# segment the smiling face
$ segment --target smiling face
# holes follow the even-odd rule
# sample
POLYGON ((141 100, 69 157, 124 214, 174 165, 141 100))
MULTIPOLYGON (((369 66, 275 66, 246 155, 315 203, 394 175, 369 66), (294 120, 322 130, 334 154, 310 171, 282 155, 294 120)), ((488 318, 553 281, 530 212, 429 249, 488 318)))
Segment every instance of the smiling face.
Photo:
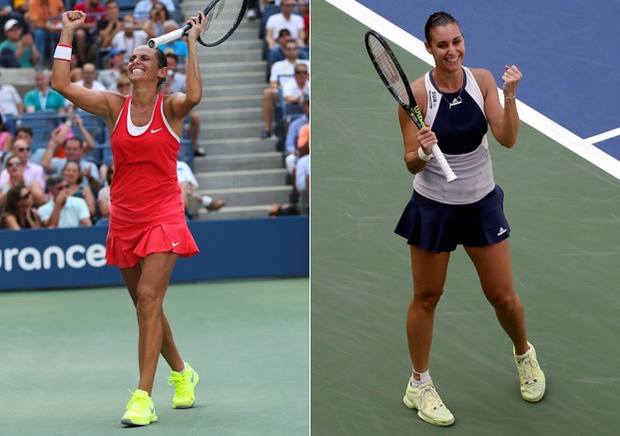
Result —
POLYGON ((63 170, 63 175, 64 179, 68 184, 72 185, 77 183, 80 175, 80 168, 76 162, 68 161, 63 170))
POLYGON ((448 71, 455 71, 459 70, 463 64, 465 49, 464 39, 459 26, 455 23, 449 23, 445 25, 433 27, 429 33, 430 37, 430 41, 425 43, 427 51, 432 54, 438 68, 444 69, 448 71))
POLYGON ((138 83, 157 83, 167 75, 167 66, 160 66, 160 61, 156 49, 152 49, 145 45, 141 45, 136 47, 129 59, 128 68, 128 75, 130 80, 134 85, 138 83))

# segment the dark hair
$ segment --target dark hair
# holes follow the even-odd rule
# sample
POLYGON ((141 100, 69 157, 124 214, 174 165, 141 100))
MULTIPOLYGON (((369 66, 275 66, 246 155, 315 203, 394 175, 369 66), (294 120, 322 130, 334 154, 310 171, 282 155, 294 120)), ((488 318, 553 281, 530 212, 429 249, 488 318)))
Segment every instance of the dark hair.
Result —
POLYGON ((80 137, 74 136, 69 138, 66 138, 63 144, 66 148, 67 143, 74 140, 79 142, 79 147, 82 148, 83 148, 84 144, 84 142, 80 137))
POLYGON ((285 36, 291 36, 291 34, 290 30, 286 28, 282 28, 279 32, 278 34, 278 38, 285 36))
POLYGON ((22 127, 18 127, 15 132, 15 136, 16 136, 21 132, 22 132, 26 133, 32 137, 33 137, 33 131, 30 127, 24 126, 20 126, 22 127))
POLYGON ((170 18, 170 14, 166 6, 162 3, 158 1, 152 6, 151 11, 152 12, 156 5, 161 5, 163 12, 164 12, 165 20, 169 20, 170 18))
POLYGON ((46 185, 47 185, 48 191, 50 191, 54 188, 60 183, 64 181, 64 177, 59 175, 53 175, 49 177, 48 177, 46 185))
POLYGON ((453 16, 446 12, 442 11, 438 11, 430 15, 425 25, 424 29, 426 41, 429 44, 431 39, 430 32, 433 28, 447 25, 453 23, 460 27, 459 23, 453 16))
POLYGON ((177 55, 173 52, 166 52, 165 54, 166 58, 173 58, 178 64, 179 59, 177 55))
MULTIPOLYGON (((166 55, 161 49, 157 48, 155 48, 157 58, 158 62, 158 68, 162 68, 167 67, 167 59, 166 55)), ((163 87, 166 81, 166 80, 165 76, 164 78, 160 79, 157 84, 157 88, 159 89, 163 87)))
POLYGON ((7 193, 6 198, 6 205, 4 211, 5 213, 9 213, 17 215, 18 211, 18 204, 21 199, 21 190, 27 187, 21 183, 11 188, 7 193))

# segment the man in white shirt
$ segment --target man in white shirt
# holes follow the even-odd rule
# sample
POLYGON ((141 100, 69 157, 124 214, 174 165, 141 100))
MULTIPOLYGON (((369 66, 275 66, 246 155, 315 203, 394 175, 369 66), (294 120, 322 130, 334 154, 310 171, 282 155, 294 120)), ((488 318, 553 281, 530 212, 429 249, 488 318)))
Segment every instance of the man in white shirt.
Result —
MULTIPOLYGON (((272 110, 276 100, 279 85, 278 76, 293 76, 295 67, 298 64, 309 65, 309 61, 298 59, 298 47, 294 40, 289 40, 284 47, 286 58, 285 60, 274 63, 271 69, 270 80, 268 87, 263 92, 263 112, 264 130, 261 136, 266 139, 272 135, 272 110)), ((291 80, 285 77, 282 83, 291 80)))
POLYGON ((204 206, 208 212, 216 211, 220 209, 225 205, 225 201, 219 198, 215 199, 207 195, 201 196, 198 194, 199 185, 192 170, 186 162, 181 161, 177 161, 177 171, 178 181, 182 191, 185 208, 190 216, 195 217, 198 213, 201 206, 204 206))
POLYGON ((92 89, 98 91, 107 91, 106 87, 100 82, 96 80, 96 68, 94 64, 90 63, 85 63, 82 68, 82 80, 77 81, 76 84, 84 87, 88 89, 92 89))
POLYGON ((282 89, 283 98, 286 104, 296 104, 303 105, 305 95, 309 94, 309 76, 308 65, 300 63, 295 66, 294 71, 294 80, 288 82, 283 85, 283 91, 282 89))
POLYGON ((52 198, 46 203, 38 209, 38 213, 44 225, 49 228, 67 228, 83 226, 90 227, 92 224, 87 204, 84 199, 71 196, 68 195, 67 187, 68 186, 61 176, 54 176, 49 178, 48 185, 52 198))
POLYGON ((52 157, 56 146, 51 139, 42 160, 42 165, 48 173, 55 175, 61 175, 67 161, 78 162, 84 179, 83 183, 88 185, 95 193, 99 188, 101 184, 99 171, 96 164, 84 159, 84 143, 82 139, 74 136, 65 140, 64 145, 66 153, 66 158, 52 157))
POLYGON ((124 16, 123 21, 123 31, 116 34, 112 40, 111 46, 114 48, 125 51, 124 61, 128 62, 130 54, 136 46, 146 44, 148 39, 146 31, 142 30, 139 24, 131 14, 124 16))
POLYGON ((281 12, 273 15, 268 18, 266 24, 266 40, 270 49, 276 45, 276 39, 281 28, 287 28, 291 33, 291 37, 301 46, 305 46, 305 28, 303 18, 299 15, 292 13, 296 5, 296 0, 283 0, 280 6, 281 12))
POLYGON ((10 115, 17 116, 22 113, 24 109, 23 106, 22 99, 14 86, 9 84, 0 84, 0 113, 6 115, 10 115))

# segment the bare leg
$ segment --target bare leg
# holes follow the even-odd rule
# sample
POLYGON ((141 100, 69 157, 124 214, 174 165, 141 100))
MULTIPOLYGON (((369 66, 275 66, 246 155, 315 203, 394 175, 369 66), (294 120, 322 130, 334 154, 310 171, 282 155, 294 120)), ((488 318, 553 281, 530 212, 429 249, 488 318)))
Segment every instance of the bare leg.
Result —
POLYGON ((273 106, 276 100, 277 93, 277 89, 272 87, 267 87, 263 93, 263 113, 264 129, 269 132, 272 132, 272 114, 273 106))
POLYGON ((407 337, 412 365, 416 372, 425 372, 429 366, 429 356, 431 347, 435 309, 443 292, 443 288, 445 281, 450 252, 435 253, 427 251, 415 246, 410 245, 413 280, 414 296, 409 306, 407 316, 407 337))
MULTIPOLYGON (((139 277, 135 295, 135 301, 139 330, 139 338, 138 347, 140 376, 139 389, 152 393, 153 380, 156 370, 159 353, 165 354, 166 359, 173 369, 182 369, 183 363, 174 345, 170 328, 163 314, 162 306, 169 279, 176 261, 176 256, 172 253, 158 253, 149 255, 141 261, 139 277), (165 329, 169 331, 166 345, 164 343, 164 333, 165 329)), ((123 273, 124 277, 129 273, 123 273)))
POLYGON ((528 349, 524 310, 519 298, 514 289, 512 281, 512 270, 508 239, 494 245, 485 247, 465 247, 466 251, 474 264, 478 274, 484 294, 495 310, 498 321, 511 339, 515 347, 516 354, 525 354, 528 349))
MULTIPOLYGON (((163 331, 163 339, 162 343, 161 354, 167 362, 171 369, 177 371, 181 371, 184 366, 184 362, 179 353, 174 341, 173 335, 169 323, 164 313, 162 325, 163 331)), ((137 303, 137 289, 142 267, 138 264, 133 268, 121 270, 123 278, 135 307, 137 303)))
POLYGON ((198 141, 200 130, 200 117, 198 113, 194 111, 190 113, 190 126, 189 131, 192 149, 195 153, 199 146, 198 141))

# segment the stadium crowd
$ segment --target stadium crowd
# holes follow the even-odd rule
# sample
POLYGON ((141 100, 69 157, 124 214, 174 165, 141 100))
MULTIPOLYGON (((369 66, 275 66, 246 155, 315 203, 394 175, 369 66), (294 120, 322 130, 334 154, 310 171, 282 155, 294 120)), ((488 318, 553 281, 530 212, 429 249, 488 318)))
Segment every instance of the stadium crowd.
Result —
MULTIPOLYGON (((76 9, 86 12, 87 20, 74 38, 70 80, 88 88, 117 91, 128 96, 131 86, 126 70, 129 54, 138 45, 145 44, 148 39, 176 29, 183 21, 178 0, 85 0, 81 1, 61 0, 0 0, 0 68, 35 69, 33 86, 21 92, 6 80, 0 83, 0 226, 6 229, 106 225, 109 214, 109 186, 113 176, 112 159, 109 143, 110 134, 102 119, 75 108, 50 86, 50 68, 61 25, 61 15, 65 10, 76 9)), ((259 37, 263 40, 263 55, 267 63, 268 84, 263 94, 264 139, 276 135, 279 150, 283 151, 286 142, 286 165, 293 189, 290 206, 275 205, 271 215, 307 212, 309 165, 309 13, 307 0, 249 1, 248 18, 261 20, 259 37)), ((224 200, 198 195, 198 184, 191 168, 193 157, 206 155, 199 143, 200 118, 196 112, 186 119, 178 168, 179 179, 189 217, 196 215, 200 206, 214 212, 224 205, 224 200)), ((184 41, 178 40, 160 47, 167 56, 169 75, 163 92, 185 92, 184 70, 187 47, 184 41)))

